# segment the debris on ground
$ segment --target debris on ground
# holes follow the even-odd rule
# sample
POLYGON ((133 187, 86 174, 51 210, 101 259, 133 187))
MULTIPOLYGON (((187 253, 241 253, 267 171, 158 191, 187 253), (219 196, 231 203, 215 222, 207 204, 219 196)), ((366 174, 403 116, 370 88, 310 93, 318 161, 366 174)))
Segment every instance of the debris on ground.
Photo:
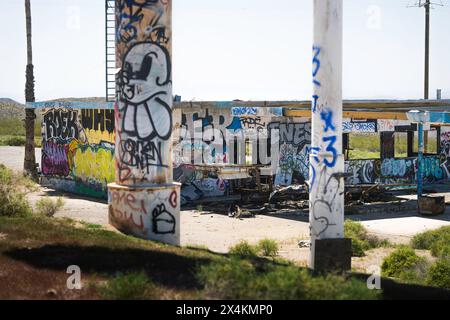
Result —
POLYGON ((309 240, 301 240, 298 242, 298 246, 301 248, 309 248, 311 244, 309 240))

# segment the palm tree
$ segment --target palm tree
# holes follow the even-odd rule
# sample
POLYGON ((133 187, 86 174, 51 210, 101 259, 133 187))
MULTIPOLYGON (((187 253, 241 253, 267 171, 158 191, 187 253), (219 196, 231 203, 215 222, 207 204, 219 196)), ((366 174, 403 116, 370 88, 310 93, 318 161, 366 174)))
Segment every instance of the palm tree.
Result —
MULTIPOLYGON (((34 109, 26 108, 25 125, 26 137, 24 167, 25 172, 35 178, 37 178, 37 168, 35 156, 34 129, 36 116, 34 109)), ((26 74, 25 97, 26 102, 35 102, 34 77, 34 68, 32 60, 32 32, 31 15, 30 0, 25 0, 26 23, 27 41, 27 59, 26 74)))

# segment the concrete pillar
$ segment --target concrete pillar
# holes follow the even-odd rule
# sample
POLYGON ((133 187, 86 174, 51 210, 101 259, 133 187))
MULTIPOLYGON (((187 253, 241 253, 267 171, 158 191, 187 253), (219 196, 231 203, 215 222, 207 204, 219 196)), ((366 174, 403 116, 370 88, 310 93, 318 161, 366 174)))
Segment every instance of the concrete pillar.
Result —
POLYGON ((344 157, 342 153, 342 70, 343 48, 343 0, 314 0, 314 33, 313 58, 312 138, 310 160, 310 177, 309 181, 310 191, 310 225, 311 247, 309 266, 313 269, 321 271, 331 269, 348 269, 351 255, 351 244, 348 239, 344 239, 344 157))
POLYGON ((172 43, 171 17, 172 13, 172 0, 154 0, 138 1, 116 0, 116 55, 118 72, 116 78, 115 130, 116 139, 115 144, 116 182, 109 185, 109 222, 121 231, 142 238, 178 245, 180 241, 180 221, 179 217, 180 205, 180 185, 172 181, 172 109, 173 105, 172 88, 172 65, 171 61, 172 43))
POLYGON ((423 171, 424 162, 423 158, 424 152, 424 132, 423 123, 418 123, 418 161, 417 182, 417 192, 418 202, 423 193, 423 171))

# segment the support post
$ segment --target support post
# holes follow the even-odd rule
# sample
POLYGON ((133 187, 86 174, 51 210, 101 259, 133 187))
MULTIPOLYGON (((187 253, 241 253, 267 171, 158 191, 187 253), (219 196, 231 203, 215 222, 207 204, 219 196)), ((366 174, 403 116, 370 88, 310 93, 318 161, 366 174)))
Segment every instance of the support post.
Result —
POLYGON ((423 123, 418 123, 418 161, 417 182, 417 196, 419 202, 421 197, 423 193, 423 164, 424 142, 424 136, 423 123))
POLYGON ((314 0, 314 33, 313 58, 312 138, 310 160, 310 177, 309 181, 310 193, 309 203, 310 215, 310 233, 311 241, 309 267, 316 271, 342 271, 349 270, 351 266, 351 239, 344 239, 344 158, 342 152, 342 76, 343 42, 343 0, 314 0))
POLYGON ((173 108, 171 59, 172 47, 172 0, 152 0, 138 1, 116 0, 116 53, 118 70, 116 78, 115 131, 115 147, 116 181, 108 186, 109 210, 109 222, 121 231, 142 238, 176 245, 180 245, 180 185, 172 181, 172 106, 173 108))
POLYGON ((429 99, 429 68, 430 46, 430 10, 431 2, 430 0, 426 0, 425 7, 425 60, 424 81, 424 99, 429 99))

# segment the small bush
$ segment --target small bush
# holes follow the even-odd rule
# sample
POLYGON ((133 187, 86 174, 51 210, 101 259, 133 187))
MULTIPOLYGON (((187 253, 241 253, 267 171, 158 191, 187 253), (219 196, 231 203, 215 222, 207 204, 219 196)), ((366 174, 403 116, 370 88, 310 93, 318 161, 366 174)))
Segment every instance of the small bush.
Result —
POLYGON ((365 255, 365 251, 371 249, 384 246, 388 246, 389 242, 385 240, 381 240, 374 236, 369 235, 367 231, 363 225, 359 222, 354 221, 350 220, 346 220, 344 224, 344 234, 346 238, 352 238, 352 256, 361 257, 365 255))
POLYGON ((153 299, 156 297, 155 292, 155 285, 149 280, 147 276, 143 271, 139 273, 120 274, 115 277, 107 282, 106 285, 100 287, 99 291, 101 296, 105 299, 116 300, 134 300, 153 299))
POLYGON ((5 165, 1 164, 0 165, 0 185, 8 185, 13 183, 14 178, 14 174, 12 170, 8 169, 5 165))
POLYGON ((242 241, 237 244, 229 249, 229 254, 238 256, 242 258, 251 258, 256 257, 258 252, 258 248, 249 244, 247 241, 242 241))
POLYGON ((414 236, 411 242, 411 246, 416 249, 432 250, 433 246, 435 246, 434 252, 436 253, 440 252, 436 246, 436 243, 441 242, 442 244, 446 242, 450 244, 450 226, 446 226, 435 230, 431 230, 414 236))
POLYGON ((235 257, 225 262, 215 262, 200 268, 197 275, 200 281, 204 285, 207 298, 220 299, 279 300, 316 299, 377 299, 380 293, 367 289, 366 283, 334 275, 313 277, 306 269, 301 269, 292 265, 279 266, 275 265, 265 265, 256 267, 248 260, 241 260, 235 257))
POLYGON ((49 217, 53 217, 56 212, 64 206, 64 202, 62 198, 59 198, 55 201, 50 198, 46 197, 41 199, 36 202, 37 214, 42 215, 49 217))
POLYGON ((2 164, 0 164, 0 185, 7 185, 12 187, 17 190, 21 189, 22 187, 26 189, 31 191, 35 191, 38 185, 34 182, 31 178, 24 175, 15 173, 2 164))
POLYGON ((261 239, 258 244, 259 252, 260 252, 262 256, 269 257, 274 257, 278 255, 278 245, 276 241, 269 239, 261 239))
POLYGON ((392 277, 398 278, 405 281, 416 282, 422 282, 425 274, 427 271, 427 263, 425 259, 418 256, 412 248, 405 246, 401 246, 384 259, 381 267, 383 276, 392 277))
POLYGON ((16 183, 18 179, 15 177, 14 173, 3 165, 0 165, 0 216, 27 216, 31 215, 32 210, 24 194, 18 187, 16 183))
POLYGON ((441 239, 435 242, 431 247, 431 253, 433 256, 442 258, 443 257, 450 257, 450 235, 448 239, 441 239))
POLYGON ((425 282, 429 285, 443 288, 450 289, 450 258, 441 258, 436 261, 430 268, 425 282))
POLYGON ((26 142, 26 141, 25 137, 19 136, 11 136, 13 137, 9 137, 4 140, 4 145, 11 146, 25 146, 26 142))
POLYGON ((32 210, 28 202, 23 193, 11 186, 5 185, 0 185, 0 216, 7 216, 11 217, 13 216, 22 217, 31 216, 32 210))

